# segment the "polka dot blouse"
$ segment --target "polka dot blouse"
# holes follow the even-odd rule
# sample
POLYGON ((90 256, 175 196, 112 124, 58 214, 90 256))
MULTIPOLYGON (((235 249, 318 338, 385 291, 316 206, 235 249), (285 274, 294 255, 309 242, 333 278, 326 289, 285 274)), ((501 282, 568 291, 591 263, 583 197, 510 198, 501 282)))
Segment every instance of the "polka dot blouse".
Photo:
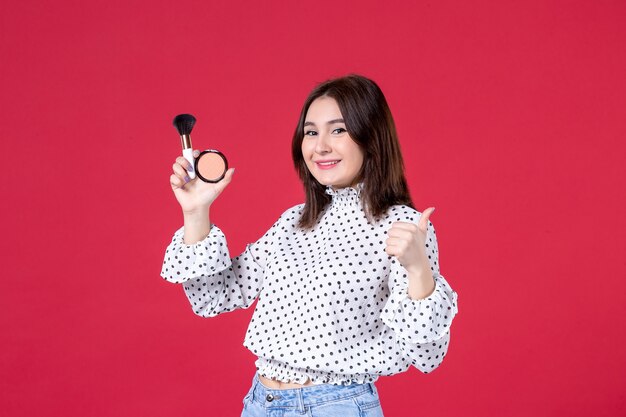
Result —
POLYGON ((285 382, 305 383, 308 377, 315 384, 327 383, 344 385, 377 381, 378 377, 404 372, 412 365, 425 373, 431 372, 441 363, 448 349, 451 323, 457 312, 457 295, 440 273, 436 235, 432 222, 428 223, 426 249, 436 284, 434 292, 425 299, 413 300, 408 296, 408 273, 396 259, 384 252, 387 232, 394 221, 418 222, 421 213, 402 205, 392 206, 380 221, 369 225, 361 205, 362 183, 353 188, 327 189, 333 200, 325 209, 319 222, 312 230, 302 231, 297 225, 304 203, 288 209, 258 241, 248 245, 242 254, 231 259, 223 232, 214 224, 205 239, 192 245, 183 243, 184 227, 177 230, 166 251, 161 276, 171 283, 181 283, 195 313, 203 317, 212 317, 241 308, 247 308, 259 299, 242 344, 258 357, 255 364, 259 374, 285 382))

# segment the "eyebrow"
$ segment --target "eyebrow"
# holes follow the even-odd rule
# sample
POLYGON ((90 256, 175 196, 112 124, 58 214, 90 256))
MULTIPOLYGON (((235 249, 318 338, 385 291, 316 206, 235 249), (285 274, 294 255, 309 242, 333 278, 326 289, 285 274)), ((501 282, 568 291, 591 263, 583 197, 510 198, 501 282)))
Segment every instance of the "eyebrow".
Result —
MULTIPOLYGON (((327 122, 326 124, 329 125, 337 123, 345 123, 344 119, 340 118, 338 119, 334 119, 327 122)), ((304 123, 304 126, 310 126, 310 125, 314 126, 316 125, 312 122, 308 121, 304 123)))

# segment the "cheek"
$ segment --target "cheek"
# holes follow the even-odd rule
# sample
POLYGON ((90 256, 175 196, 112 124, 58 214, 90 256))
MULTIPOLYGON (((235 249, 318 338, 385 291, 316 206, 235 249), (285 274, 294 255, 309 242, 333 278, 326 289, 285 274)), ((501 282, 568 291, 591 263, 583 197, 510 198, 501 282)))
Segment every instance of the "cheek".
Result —
POLYGON ((359 148, 354 148, 350 149, 350 160, 354 170, 358 171, 361 167, 364 161, 364 156, 362 152, 359 148))
POLYGON ((301 151, 304 158, 308 162, 309 157, 311 154, 312 150, 310 145, 305 141, 303 141, 301 147, 301 151))

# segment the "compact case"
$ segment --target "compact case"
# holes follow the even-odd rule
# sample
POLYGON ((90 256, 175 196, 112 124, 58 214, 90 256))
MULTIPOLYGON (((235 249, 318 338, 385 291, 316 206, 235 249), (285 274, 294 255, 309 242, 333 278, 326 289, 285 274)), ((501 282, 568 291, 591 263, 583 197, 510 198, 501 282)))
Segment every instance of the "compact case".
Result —
POLYGON ((223 179, 228 169, 228 165, 226 157, 220 152, 216 150, 210 149, 202 151, 194 161, 194 167, 196 174, 202 181, 210 183, 217 183, 223 179))

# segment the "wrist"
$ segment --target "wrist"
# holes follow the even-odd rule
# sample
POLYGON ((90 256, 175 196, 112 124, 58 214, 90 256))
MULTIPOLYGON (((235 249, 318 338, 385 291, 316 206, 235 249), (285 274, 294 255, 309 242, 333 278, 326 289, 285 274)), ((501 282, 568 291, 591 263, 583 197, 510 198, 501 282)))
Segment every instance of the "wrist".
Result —
POLYGON ((410 270, 407 269, 409 282, 408 293, 410 298, 417 300, 425 299, 434 293, 436 285, 432 272, 429 269, 425 271, 422 269, 418 271, 410 270))
POLYGON ((184 233, 183 242, 188 245, 193 244, 205 239, 209 234, 212 227, 208 213, 208 211, 198 212, 184 212, 184 233))
POLYGON ((182 210, 183 215, 185 218, 189 218, 206 217, 208 214, 210 206, 202 206, 204 207, 199 207, 192 209, 186 210, 182 210))

